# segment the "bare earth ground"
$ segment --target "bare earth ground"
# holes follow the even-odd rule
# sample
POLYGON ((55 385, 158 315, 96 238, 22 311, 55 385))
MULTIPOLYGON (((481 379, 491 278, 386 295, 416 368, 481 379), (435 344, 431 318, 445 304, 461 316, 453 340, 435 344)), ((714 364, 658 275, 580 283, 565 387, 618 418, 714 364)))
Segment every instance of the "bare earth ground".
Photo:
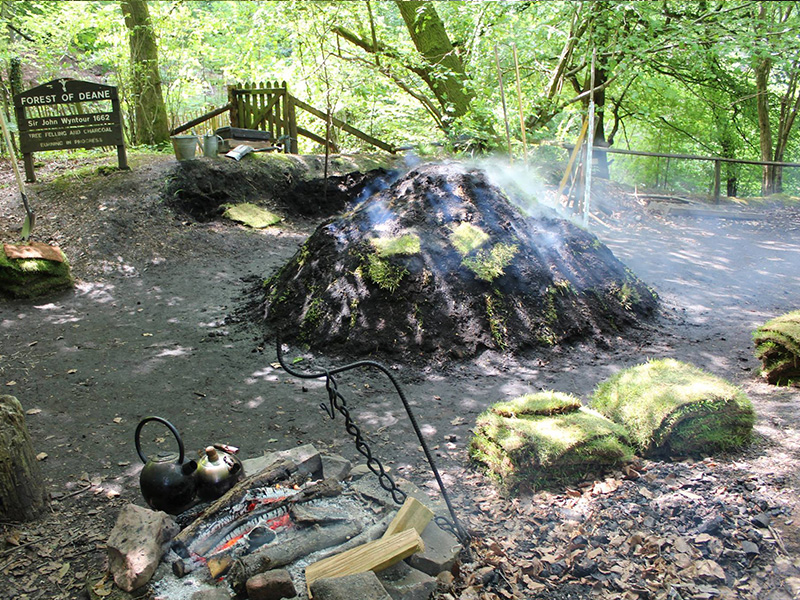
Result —
MULTIPOLYGON (((465 524, 480 536, 472 562, 462 566, 454 598, 538 597, 713 598, 793 598, 800 589, 800 477, 800 388, 775 388, 760 381, 749 333, 763 321, 800 307, 800 210, 768 205, 759 209, 726 209, 726 217, 626 210, 592 223, 592 231, 662 297, 663 313, 652 327, 617 340, 608 350, 578 345, 516 358, 486 353, 472 361, 421 369, 394 364, 465 524), (654 356, 687 360, 744 387, 758 412, 756 443, 740 454, 678 463, 642 463, 595 483, 513 499, 503 498, 468 464, 466 449, 473 418, 492 402, 543 388, 572 392, 588 400, 594 386, 614 371, 654 356), (697 523, 688 529, 677 508, 672 519, 653 518, 653 502, 678 492, 697 523), (768 514, 770 527, 753 530, 750 520, 759 513, 768 514), (741 551, 742 539, 756 542, 758 554, 741 551)), ((133 172, 91 176, 84 184, 62 161, 45 164, 28 192, 39 216, 33 239, 60 245, 72 263, 76 289, 41 301, 0 301, 0 391, 17 396, 28 413, 27 422, 53 500, 50 513, 41 523, 0 523, 0 598, 77 598, 86 584, 103 576, 106 539, 122 504, 141 503, 133 432, 140 419, 153 413, 169 419, 181 431, 188 450, 219 441, 239 446, 244 459, 305 442, 359 460, 340 420, 329 421, 317 405, 326 399, 322 382, 301 382, 274 368, 275 350, 247 309, 254 281, 272 275, 297 249, 317 223, 297 219, 258 233, 220 220, 199 224, 166 208, 160 197, 174 158, 132 158, 133 172)), ((355 372, 340 378, 340 387, 375 452, 397 474, 432 489, 431 476, 398 399, 380 376, 355 372)), ((0 241, 17 241, 23 214, 7 161, 0 172, 0 241)), ((289 349, 289 358, 304 357, 298 368, 341 363, 289 349)))

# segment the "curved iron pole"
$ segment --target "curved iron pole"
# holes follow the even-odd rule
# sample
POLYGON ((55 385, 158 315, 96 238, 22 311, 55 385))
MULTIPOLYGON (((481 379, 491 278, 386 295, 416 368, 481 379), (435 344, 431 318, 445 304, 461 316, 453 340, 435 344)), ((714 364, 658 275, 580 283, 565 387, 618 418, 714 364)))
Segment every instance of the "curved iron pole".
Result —
POLYGON ((322 372, 314 373, 304 373, 293 369, 284 361, 280 339, 276 339, 278 361, 283 369, 289 374, 300 379, 313 379, 326 378, 326 388, 333 375, 358 368, 367 367, 376 369, 383 373, 390 380, 399 396, 432 471, 453 522, 455 533, 458 538, 465 546, 470 537, 459 521, 431 453, 425 441, 415 416, 399 383, 388 369, 383 365, 375 361, 365 360, 355 362, 322 372))

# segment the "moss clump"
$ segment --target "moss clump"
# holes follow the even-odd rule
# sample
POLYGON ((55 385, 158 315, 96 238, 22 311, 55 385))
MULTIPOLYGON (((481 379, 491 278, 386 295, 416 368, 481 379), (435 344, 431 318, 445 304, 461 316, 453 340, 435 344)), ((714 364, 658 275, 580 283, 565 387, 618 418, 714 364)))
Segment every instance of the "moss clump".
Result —
POLYGON ((420 253, 420 241, 419 237, 413 234, 405 234, 401 236, 373 238, 370 241, 379 257, 386 257, 396 255, 412 255, 420 253))
POLYGON ((800 382, 800 310, 783 315, 769 321, 752 333, 755 346, 756 357, 762 362, 762 374, 770 384, 787 385, 800 382))
POLYGON ((396 291, 402 280, 409 272, 403 267, 390 264, 386 259, 381 257, 376 254, 370 254, 367 258, 367 276, 379 287, 392 293, 396 291))
POLYGON ((459 253, 464 257, 483 246, 489 239, 489 235, 478 227, 466 222, 462 222, 458 226, 454 228, 449 237, 450 241, 459 253))
POLYGON ((744 392, 725 380, 707 373, 697 367, 671 359, 660 359, 626 369, 600 384, 595 391, 590 406, 605 416, 627 428, 632 442, 640 453, 651 456, 688 455, 735 449, 750 441, 755 418, 752 406, 744 392))
POLYGON ((239 204, 228 204, 221 206, 226 209, 223 213, 223 217, 243 224, 256 229, 265 228, 274 225, 282 220, 281 217, 269 211, 251 203, 243 203, 239 204))
POLYGON ((42 297, 51 293, 72 287, 74 282, 66 256, 60 250, 63 262, 41 259, 9 259, 0 245, 0 294, 22 299, 42 297))
POLYGON ((544 392, 537 394, 531 394, 492 406, 478 418, 470 446, 470 453, 473 459, 483 464, 492 475, 506 488, 512 490, 524 485, 537 487, 560 483, 570 483, 587 475, 631 459, 634 451, 626 442, 626 432, 623 428, 592 410, 582 407, 579 399, 557 392, 544 392))
POLYGON ((518 246, 515 244, 504 244, 500 243, 495 245, 490 251, 479 250, 472 256, 465 257, 462 262, 463 265, 471 270, 475 275, 479 279, 490 282, 504 274, 504 269, 512 262, 513 258, 518 252, 518 246))

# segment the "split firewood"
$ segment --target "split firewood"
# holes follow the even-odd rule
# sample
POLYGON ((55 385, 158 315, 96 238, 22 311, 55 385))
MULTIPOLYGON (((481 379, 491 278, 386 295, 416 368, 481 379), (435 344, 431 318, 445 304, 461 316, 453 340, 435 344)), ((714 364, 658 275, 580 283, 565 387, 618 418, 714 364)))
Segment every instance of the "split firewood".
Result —
POLYGON ((412 529, 407 530, 363 545, 311 564, 306 569, 305 574, 309 598, 313 597, 310 588, 312 583, 318 579, 341 577, 368 571, 380 571, 417 552, 424 551, 424 544, 418 533, 412 529))
POLYGON ((421 535, 425 528, 434 516, 434 514, 429 508, 412 496, 408 496, 396 515, 389 525, 383 536, 385 538, 400 532, 407 530, 412 529, 421 535))
POLYGON ((303 557, 326 548, 338 546, 357 535, 361 528, 361 523, 351 522, 339 522, 324 526, 315 526, 301 529, 302 534, 277 544, 264 547, 233 562, 226 577, 226 581, 237 594, 244 594, 247 580, 256 575, 270 570, 280 568, 290 564, 303 557))

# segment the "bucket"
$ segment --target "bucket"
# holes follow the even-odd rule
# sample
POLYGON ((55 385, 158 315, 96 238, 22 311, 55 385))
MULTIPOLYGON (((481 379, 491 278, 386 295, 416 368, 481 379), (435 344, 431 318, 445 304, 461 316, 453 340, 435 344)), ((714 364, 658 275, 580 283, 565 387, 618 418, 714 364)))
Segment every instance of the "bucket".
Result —
POLYGON ((171 136, 171 139, 176 157, 179 160, 186 160, 194 158, 198 144, 198 140, 197 136, 191 135, 177 135, 175 136, 171 136))

